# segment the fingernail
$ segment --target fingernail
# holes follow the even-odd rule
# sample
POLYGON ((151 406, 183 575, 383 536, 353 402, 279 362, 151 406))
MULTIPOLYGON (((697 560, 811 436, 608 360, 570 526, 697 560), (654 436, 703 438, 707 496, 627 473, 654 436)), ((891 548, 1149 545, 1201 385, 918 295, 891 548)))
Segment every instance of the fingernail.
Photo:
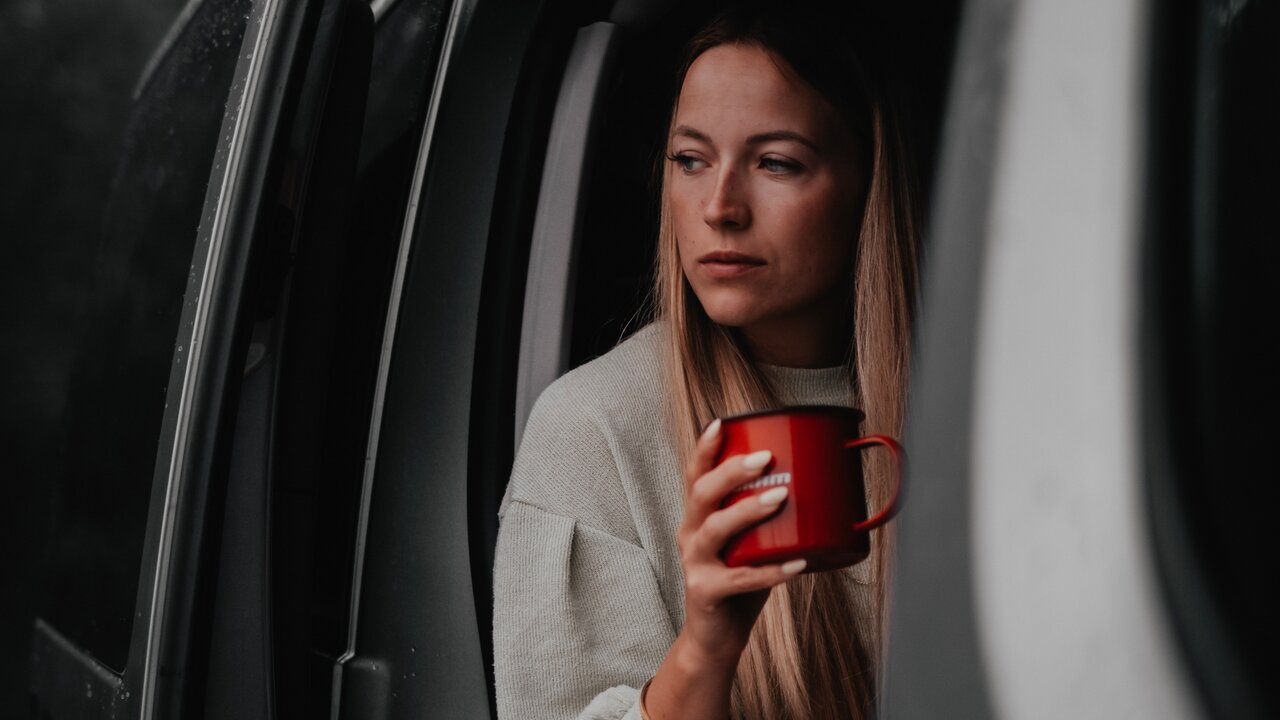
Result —
POLYGON ((721 425, 721 420, 717 418, 710 423, 706 428, 702 436, 703 441, 715 436, 719 432, 721 425))
POLYGON ((781 565, 782 572, 786 575, 795 575, 802 571, 807 565, 807 561, 804 559, 797 559, 785 563, 781 565))
POLYGON ((788 487, 776 487, 758 495, 758 501, 763 505, 770 506, 779 504, 787 497, 788 491, 788 487))
POLYGON ((771 451, 766 450, 762 450, 749 454, 742 459, 742 468, 753 470, 762 468, 769 463, 772 457, 771 451))

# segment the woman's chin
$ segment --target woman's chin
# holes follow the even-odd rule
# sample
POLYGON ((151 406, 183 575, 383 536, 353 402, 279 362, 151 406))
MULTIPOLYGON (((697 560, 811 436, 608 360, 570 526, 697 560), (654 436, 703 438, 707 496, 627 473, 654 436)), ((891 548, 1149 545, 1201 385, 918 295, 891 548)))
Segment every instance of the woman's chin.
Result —
POLYGON ((747 308, 735 307, 712 306, 704 305, 705 310, 709 318, 718 325, 734 328, 746 327, 759 320, 759 313, 747 308))

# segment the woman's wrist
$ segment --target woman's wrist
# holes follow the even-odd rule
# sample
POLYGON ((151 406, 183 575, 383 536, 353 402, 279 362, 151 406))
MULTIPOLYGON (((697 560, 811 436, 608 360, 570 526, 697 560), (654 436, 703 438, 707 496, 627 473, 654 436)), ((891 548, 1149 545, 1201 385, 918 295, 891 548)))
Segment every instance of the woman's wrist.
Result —
POLYGON ((686 630, 679 633, 667 657, 681 672, 701 676, 714 676, 732 681, 742 651, 734 652, 733 648, 727 648, 722 644, 711 650, 706 649, 686 630))
POLYGON ((641 687, 639 695, 639 713, 641 717, 641 720, 652 720, 652 718, 647 711, 646 698, 650 687, 653 681, 652 677, 641 687))
POLYGON ((703 653, 683 632, 673 644, 658 671, 642 690, 642 709, 650 720, 669 720, 673 718, 727 718, 729 709, 729 697, 737 664, 730 665, 724 659, 703 653))

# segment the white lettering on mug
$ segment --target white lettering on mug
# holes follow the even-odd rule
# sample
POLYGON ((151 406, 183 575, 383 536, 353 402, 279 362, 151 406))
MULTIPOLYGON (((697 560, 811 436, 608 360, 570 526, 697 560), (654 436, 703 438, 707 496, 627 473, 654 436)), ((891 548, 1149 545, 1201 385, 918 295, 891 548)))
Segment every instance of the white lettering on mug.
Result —
POLYGON ((781 472, 763 476, 749 483, 743 485, 738 488, 738 491, 745 491, 749 490, 767 488, 783 485, 790 485, 792 476, 790 472, 781 472))

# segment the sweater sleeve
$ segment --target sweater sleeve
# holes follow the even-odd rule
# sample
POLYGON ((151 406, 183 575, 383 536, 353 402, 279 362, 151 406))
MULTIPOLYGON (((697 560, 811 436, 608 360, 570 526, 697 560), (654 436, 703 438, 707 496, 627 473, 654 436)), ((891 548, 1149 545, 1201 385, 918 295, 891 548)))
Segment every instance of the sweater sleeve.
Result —
POLYGON ((638 720, 638 689, 657 669, 675 637, 646 553, 639 547, 571 517, 555 514, 516 499, 506 507, 498 539, 495 564, 494 656, 498 715, 503 720, 523 719, 638 720))

